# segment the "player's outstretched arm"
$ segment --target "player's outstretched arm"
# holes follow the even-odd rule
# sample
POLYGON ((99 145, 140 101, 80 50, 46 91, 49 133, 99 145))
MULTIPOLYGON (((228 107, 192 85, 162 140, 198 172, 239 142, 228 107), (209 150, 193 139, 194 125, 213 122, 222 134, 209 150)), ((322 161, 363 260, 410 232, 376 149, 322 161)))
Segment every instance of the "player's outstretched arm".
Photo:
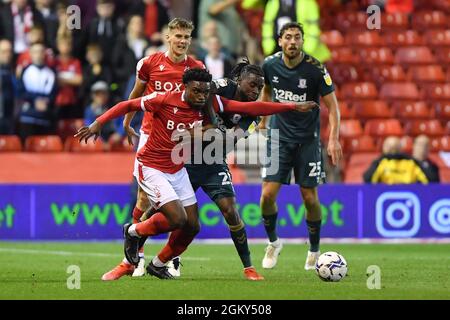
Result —
POLYGON ((313 101, 309 101, 296 103, 287 103, 265 102, 258 101, 254 102, 242 102, 221 98, 223 102, 224 108, 224 112, 229 113, 237 113, 244 114, 252 116, 262 116, 289 111, 308 112, 315 108, 319 107, 317 103, 313 101))
POLYGON ((79 129, 77 133, 73 136, 79 139, 80 143, 84 139, 86 144, 89 137, 95 136, 94 141, 97 139, 101 129, 104 124, 108 121, 126 114, 131 111, 136 111, 141 109, 141 98, 133 99, 134 100, 123 101, 115 105, 94 121, 90 126, 86 126, 79 129))
MULTIPOLYGON (((131 127, 131 122, 134 117, 136 113, 136 111, 133 112, 127 113, 124 118, 123 124, 124 130, 127 135, 128 144, 133 145, 133 137, 135 137, 139 138, 139 134, 137 134, 135 130, 131 127)), ((128 99, 130 100, 138 98, 142 96, 145 90, 146 86, 146 84, 141 81, 141 80, 137 78, 135 82, 135 84, 131 93, 130 94, 128 99)))

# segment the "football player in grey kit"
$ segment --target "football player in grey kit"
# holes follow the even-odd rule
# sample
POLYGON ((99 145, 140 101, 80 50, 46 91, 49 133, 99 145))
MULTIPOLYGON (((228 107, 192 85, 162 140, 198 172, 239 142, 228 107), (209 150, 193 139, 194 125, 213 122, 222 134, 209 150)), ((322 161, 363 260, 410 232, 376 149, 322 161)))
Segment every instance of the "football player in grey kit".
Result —
MULTIPOLYGON (((270 269, 275 267, 279 255, 282 248, 282 244, 276 233, 276 226, 278 211, 276 200, 282 184, 289 184, 291 179, 291 172, 294 171, 295 183, 300 186, 300 191, 306 210, 306 222, 308 230, 310 246, 304 267, 307 271, 313 269, 320 254, 319 248, 321 221, 321 210, 317 191, 317 187, 324 177, 320 138, 320 110, 317 108, 309 112, 303 113, 283 112, 269 117, 265 117, 260 121, 259 129, 270 128, 268 136, 267 155, 272 167, 274 162, 278 160, 278 169, 275 173, 262 168, 263 183, 260 204, 265 228, 269 241, 262 264, 263 268, 270 269), (280 157, 271 159, 270 150, 277 150, 280 157), (276 131, 279 139, 275 139, 276 131)), ((333 165, 337 165, 342 156, 342 150, 339 140, 339 130, 340 114, 332 80, 324 65, 313 57, 306 54, 302 51, 304 35, 302 24, 294 22, 290 22, 282 26, 279 35, 278 43, 282 50, 266 58, 263 67, 265 82, 262 94, 262 101, 291 102, 314 101, 318 104, 320 95, 329 111, 330 134, 326 153, 331 157, 333 165)))

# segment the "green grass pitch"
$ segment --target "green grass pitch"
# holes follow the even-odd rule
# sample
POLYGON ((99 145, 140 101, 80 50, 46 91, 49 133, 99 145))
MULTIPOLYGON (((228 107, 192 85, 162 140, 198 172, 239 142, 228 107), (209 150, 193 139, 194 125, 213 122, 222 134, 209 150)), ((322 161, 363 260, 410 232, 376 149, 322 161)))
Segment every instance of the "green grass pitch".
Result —
MULTIPOLYGON (((0 242, 0 299, 162 299, 166 300, 213 299, 225 300, 230 299, 280 299, 284 300, 315 299, 450 299, 450 244, 323 244, 320 251, 338 251, 345 257, 349 266, 348 276, 338 283, 322 282, 314 272, 303 271, 304 261, 307 249, 307 245, 285 244, 276 269, 264 271, 260 266, 264 251, 264 245, 251 244, 253 263, 265 277, 265 281, 253 282, 244 279, 241 265, 233 245, 214 245, 193 243, 183 256, 182 278, 175 280, 161 280, 148 276, 137 278, 125 277, 117 281, 105 282, 100 280, 102 274, 116 265, 122 258, 122 246, 120 242, 53 243, 27 242, 0 242), (367 268, 371 265, 378 265, 381 271, 381 289, 367 289, 367 268), (66 272, 69 265, 78 265, 81 271, 81 289, 67 289, 67 279, 72 275, 66 272)), ((161 247, 162 243, 151 243, 146 245, 146 255, 156 254, 161 247)))

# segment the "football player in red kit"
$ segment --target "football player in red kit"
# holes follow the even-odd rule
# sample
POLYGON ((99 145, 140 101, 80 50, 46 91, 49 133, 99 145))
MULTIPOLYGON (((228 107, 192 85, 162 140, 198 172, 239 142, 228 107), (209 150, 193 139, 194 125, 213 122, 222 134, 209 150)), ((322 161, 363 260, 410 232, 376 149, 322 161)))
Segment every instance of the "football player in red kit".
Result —
MULTIPOLYGON (((136 179, 149 198, 153 208, 159 211, 144 222, 124 225, 124 251, 126 259, 121 263, 122 275, 132 274, 139 261, 139 241, 141 237, 152 236, 172 231, 167 244, 146 268, 148 273, 163 279, 173 278, 165 266, 170 260, 184 252, 200 229, 197 201, 183 162, 172 155, 180 140, 173 138, 190 129, 207 125, 203 110, 209 98, 211 75, 206 69, 188 69, 183 75, 184 91, 180 92, 153 93, 141 98, 120 102, 101 116, 88 127, 81 128, 75 136, 86 142, 92 136, 97 138, 104 123, 132 111, 143 110, 153 113, 153 122, 150 134, 152 138, 138 152, 134 172, 136 179)), ((223 110, 224 112, 245 114, 253 116, 264 115, 296 110, 300 112, 306 112, 319 106, 314 102, 306 102, 286 104, 267 102, 240 102, 226 99, 216 95, 211 100, 216 111, 223 110)))

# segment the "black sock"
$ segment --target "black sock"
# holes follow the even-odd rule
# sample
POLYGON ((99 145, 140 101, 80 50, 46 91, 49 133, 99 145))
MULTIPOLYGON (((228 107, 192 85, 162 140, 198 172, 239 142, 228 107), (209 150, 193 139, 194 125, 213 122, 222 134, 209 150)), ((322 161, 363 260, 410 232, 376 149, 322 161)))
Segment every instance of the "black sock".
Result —
POLYGON ((320 239, 321 220, 317 221, 310 221, 306 220, 309 236, 310 246, 310 250, 308 251, 315 252, 319 251, 320 239))
POLYGON ((265 229, 270 242, 275 242, 278 238, 278 237, 276 233, 276 226, 278 213, 276 212, 275 214, 269 215, 263 215, 263 220, 265 229))
POLYGON ((230 230, 231 237, 245 269, 246 268, 252 266, 251 260, 246 231, 243 223, 236 226, 229 226, 230 230))

